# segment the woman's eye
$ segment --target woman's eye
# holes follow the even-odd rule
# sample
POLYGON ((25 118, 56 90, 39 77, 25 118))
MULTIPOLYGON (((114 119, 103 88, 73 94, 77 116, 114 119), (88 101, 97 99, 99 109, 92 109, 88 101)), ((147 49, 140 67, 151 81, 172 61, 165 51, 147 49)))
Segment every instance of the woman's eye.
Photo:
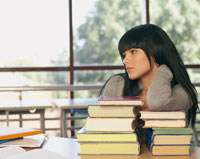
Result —
POLYGON ((132 54, 136 53, 136 51, 135 50, 131 50, 132 54))

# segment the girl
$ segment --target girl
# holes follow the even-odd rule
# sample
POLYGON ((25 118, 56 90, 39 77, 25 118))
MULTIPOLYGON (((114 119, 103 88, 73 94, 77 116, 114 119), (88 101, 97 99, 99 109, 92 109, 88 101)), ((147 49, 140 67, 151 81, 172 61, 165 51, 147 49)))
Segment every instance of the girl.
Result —
POLYGON ((166 33, 162 29, 155 25, 149 24, 134 27, 125 33, 121 38, 118 45, 119 52, 123 62, 125 69, 125 73, 112 76, 105 84, 101 92, 101 95, 108 96, 140 96, 144 103, 144 108, 154 111, 168 111, 183 110, 188 113, 188 121, 194 126, 197 107, 197 98, 196 91, 190 80, 190 79, 183 62, 175 46, 166 33))

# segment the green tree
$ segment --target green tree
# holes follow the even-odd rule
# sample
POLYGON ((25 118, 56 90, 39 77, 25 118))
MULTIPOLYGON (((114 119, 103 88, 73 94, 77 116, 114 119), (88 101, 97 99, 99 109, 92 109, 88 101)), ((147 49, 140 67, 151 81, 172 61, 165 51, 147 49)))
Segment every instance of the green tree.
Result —
POLYGON ((117 46, 119 39, 125 31, 132 27, 141 23, 141 8, 140 1, 126 0, 127 1, 117 0, 99 0, 94 4, 95 8, 90 15, 86 18, 86 22, 78 28, 78 34, 75 38, 75 64, 121 64, 120 58, 118 54, 117 46), (80 40, 82 42, 82 46, 78 45, 80 40))
MULTIPOLYGON (((123 33, 130 28, 141 23, 141 1, 129 0, 124 1, 120 0, 98 0, 94 5, 94 10, 90 13, 86 19, 86 22, 81 25, 78 29, 78 33, 75 37, 75 47, 74 51, 75 55, 75 64, 92 64, 96 65, 100 64, 112 64, 110 65, 122 64, 117 48, 118 42, 123 33), (81 42, 82 45, 77 45, 81 42)), ((113 74, 119 73, 123 71, 106 71, 100 72, 93 71, 89 71, 82 73, 75 73, 75 83, 103 83, 113 74)), ((88 93, 92 96, 97 96, 99 93, 88 93)), ((78 97, 81 93, 77 94, 78 97)))
POLYGON ((200 5, 200 1, 196 0, 172 0, 168 1, 166 0, 162 1, 158 0, 154 0, 150 1, 150 8, 151 22, 160 26, 168 33, 175 44, 182 57, 186 64, 187 63, 199 63, 200 61, 200 47, 199 43, 200 41, 200 37, 197 35, 200 35, 200 18, 199 20, 200 14, 199 9, 200 5))

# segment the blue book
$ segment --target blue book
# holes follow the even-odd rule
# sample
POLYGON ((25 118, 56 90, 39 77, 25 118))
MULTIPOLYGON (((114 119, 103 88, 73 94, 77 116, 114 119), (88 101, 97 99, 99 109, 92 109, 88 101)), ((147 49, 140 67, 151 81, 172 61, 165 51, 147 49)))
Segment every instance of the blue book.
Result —
POLYGON ((147 128, 146 130, 145 139, 145 143, 149 150, 150 150, 151 146, 152 139, 153 131, 151 128, 147 128))
POLYGON ((19 139, 20 139, 24 138, 23 137, 11 139, 4 140, 0 140, 0 144, 1 144, 11 141, 19 139))

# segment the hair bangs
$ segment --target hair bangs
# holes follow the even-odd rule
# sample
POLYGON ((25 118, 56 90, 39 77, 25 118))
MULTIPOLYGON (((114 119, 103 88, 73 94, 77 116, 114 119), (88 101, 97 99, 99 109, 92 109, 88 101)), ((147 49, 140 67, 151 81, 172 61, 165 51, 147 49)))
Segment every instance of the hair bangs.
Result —
POLYGON ((120 40, 118 44, 118 49, 121 56, 122 57, 124 56, 121 54, 128 50, 134 48, 139 48, 145 50, 146 50, 144 44, 144 39, 140 38, 142 37, 141 34, 142 34, 139 28, 138 27, 134 28, 125 33, 120 40))

